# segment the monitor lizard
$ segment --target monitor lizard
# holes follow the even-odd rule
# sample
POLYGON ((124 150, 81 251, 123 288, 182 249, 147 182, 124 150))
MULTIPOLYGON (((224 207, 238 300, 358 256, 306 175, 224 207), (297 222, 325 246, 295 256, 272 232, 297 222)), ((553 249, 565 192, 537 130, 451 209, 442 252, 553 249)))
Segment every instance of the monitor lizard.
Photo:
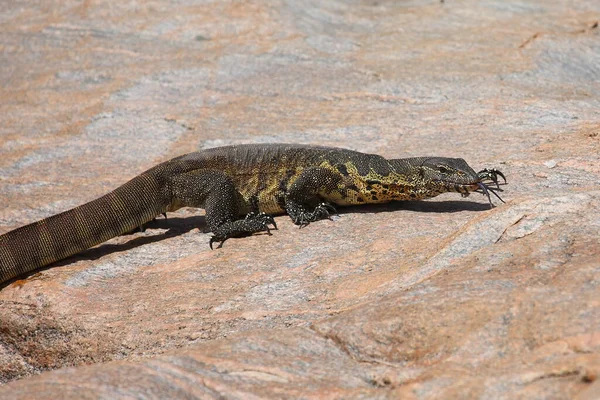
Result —
POLYGON ((289 144, 246 144, 208 149, 180 156, 159 164, 137 176, 104 196, 72 209, 10 231, 0 236, 0 283, 63 259, 142 226, 159 215, 185 207, 204 208, 207 227, 213 234, 209 242, 211 249, 216 241, 219 248, 228 238, 245 236, 277 228, 272 215, 287 213, 296 225, 302 227, 321 219, 329 218, 337 206, 355 205, 430 198, 446 192, 457 192, 467 197, 472 191, 486 194, 491 205, 490 192, 502 200, 496 192, 500 190, 498 176, 506 182, 504 175, 496 169, 485 169, 477 173, 461 158, 421 157, 394 159, 338 148, 289 144))

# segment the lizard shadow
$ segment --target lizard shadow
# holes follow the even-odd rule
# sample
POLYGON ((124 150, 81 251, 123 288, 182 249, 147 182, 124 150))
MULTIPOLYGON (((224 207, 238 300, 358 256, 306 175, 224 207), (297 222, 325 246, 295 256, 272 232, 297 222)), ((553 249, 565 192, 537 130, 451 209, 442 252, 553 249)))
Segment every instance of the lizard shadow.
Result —
POLYGON ((417 212, 436 213, 450 213, 466 211, 474 211, 479 212, 491 209, 489 203, 484 203, 472 201, 458 200, 434 201, 436 200, 416 201, 395 201, 387 203, 345 207, 337 211, 341 214, 352 213, 369 213, 390 212, 404 210, 417 212))
MULTIPOLYGON (((89 249, 52 265, 54 267, 68 264, 80 260, 94 260, 112 253, 126 251, 139 246, 159 241, 187 233, 196 228, 204 233, 206 227, 205 216, 196 216, 160 218, 150 222, 146 225, 146 229, 166 229, 165 233, 140 236, 136 237, 124 243, 114 244, 110 243, 89 249)), ((382 204, 371 204, 358 206, 342 207, 338 209, 339 214, 356 213, 370 213, 389 212, 403 210, 418 212, 428 212, 445 213, 465 211, 482 211, 489 210, 489 204, 469 201, 398 201, 382 204)))
MULTIPOLYGON (((205 216, 193 215, 192 216, 180 217, 159 218, 150 222, 146 226, 146 230, 161 229, 167 229, 163 233, 143 235, 135 237, 123 243, 105 243, 44 267, 35 270, 0 284, 0 290, 5 287, 15 282, 27 279, 45 270, 67 265, 82 260, 95 260, 112 253, 123 252, 141 246, 185 234, 198 227, 202 233, 206 230, 205 216)), ((398 201, 381 204, 371 204, 356 206, 340 207, 337 212, 341 215, 355 213, 371 213, 390 212, 402 210, 417 212, 450 213, 464 211, 484 211, 490 209, 490 205, 484 202, 464 201, 398 201)))
MULTIPOLYGON (((69 264, 75 261, 84 260, 94 260, 109 254, 126 251, 143 245, 156 242, 184 234, 198 227, 203 232, 206 225, 204 216, 188 216, 186 217, 170 217, 166 219, 162 218, 151 221, 145 225, 145 231, 151 231, 157 229, 167 229, 162 233, 151 234, 135 237, 123 243, 114 244, 112 243, 106 243, 90 249, 53 264, 53 267, 69 264)), ((138 235, 137 231, 121 235, 122 236, 129 236, 138 235)))
MULTIPOLYGON (((193 229, 199 228, 201 232, 205 232, 206 226, 206 218, 202 215, 194 215, 185 217, 170 217, 166 219, 160 218, 150 222, 146 225, 146 229, 166 229, 167 232, 136 237, 124 243, 107 243, 87 250, 51 265, 55 267, 68 264, 80 260, 95 260, 106 255, 129 250, 136 247, 181 235, 189 232, 193 229)), ((382 204, 368 204, 359 206, 341 207, 337 210, 341 214, 390 212, 404 210, 419 212, 428 212, 445 213, 465 211, 484 211, 490 209, 490 204, 464 201, 399 201, 382 204)))

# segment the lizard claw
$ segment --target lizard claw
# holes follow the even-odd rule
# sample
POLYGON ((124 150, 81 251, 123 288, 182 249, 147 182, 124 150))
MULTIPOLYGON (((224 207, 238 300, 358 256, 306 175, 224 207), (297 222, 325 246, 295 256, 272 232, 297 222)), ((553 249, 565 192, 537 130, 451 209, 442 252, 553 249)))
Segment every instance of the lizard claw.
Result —
POLYGON ((212 251, 213 249, 213 243, 215 242, 219 242, 218 246, 216 247, 217 249, 222 247, 223 244, 226 239, 227 238, 220 240, 222 239, 215 237, 217 236, 212 236, 209 241, 209 246, 212 251))

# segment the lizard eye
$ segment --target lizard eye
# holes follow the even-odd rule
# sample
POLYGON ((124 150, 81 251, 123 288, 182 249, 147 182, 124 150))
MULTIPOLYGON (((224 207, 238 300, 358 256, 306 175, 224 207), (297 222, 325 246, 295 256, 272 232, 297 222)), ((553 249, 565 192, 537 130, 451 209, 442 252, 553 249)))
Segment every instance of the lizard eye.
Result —
POLYGON ((449 173, 450 171, 451 170, 447 167, 443 165, 438 165, 437 168, 440 173, 449 173))

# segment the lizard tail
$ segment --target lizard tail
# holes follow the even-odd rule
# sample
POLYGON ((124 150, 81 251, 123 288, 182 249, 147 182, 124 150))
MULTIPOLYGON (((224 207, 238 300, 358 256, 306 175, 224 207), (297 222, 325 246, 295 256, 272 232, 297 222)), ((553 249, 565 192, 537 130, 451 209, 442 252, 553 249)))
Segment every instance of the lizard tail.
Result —
POLYGON ((113 191, 95 200, 64 212, 19 228, 0 236, 0 284, 20 275, 25 274, 85 250, 121 234, 129 232, 149 221, 159 214, 165 212, 168 204, 164 201, 166 188, 151 174, 146 173, 136 177, 113 191))

